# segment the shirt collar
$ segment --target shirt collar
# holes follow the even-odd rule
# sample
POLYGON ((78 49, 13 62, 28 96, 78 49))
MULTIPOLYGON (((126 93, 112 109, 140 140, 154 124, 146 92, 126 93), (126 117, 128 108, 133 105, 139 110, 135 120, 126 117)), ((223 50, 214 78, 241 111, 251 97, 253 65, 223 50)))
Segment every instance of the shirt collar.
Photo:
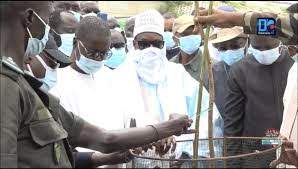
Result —
MULTIPOLYGON (((199 71, 199 67, 201 62, 202 55, 202 51, 200 49, 198 52, 192 60, 191 60, 186 64, 183 66, 190 67, 191 70, 195 72, 199 71)), ((174 57, 169 61, 171 61, 175 63, 181 63, 179 62, 180 54, 180 53, 174 57)))
POLYGON ((195 72, 199 71, 200 64, 201 64, 202 53, 203 52, 199 51, 192 60, 191 60, 186 64, 184 65, 190 67, 191 70, 195 72))

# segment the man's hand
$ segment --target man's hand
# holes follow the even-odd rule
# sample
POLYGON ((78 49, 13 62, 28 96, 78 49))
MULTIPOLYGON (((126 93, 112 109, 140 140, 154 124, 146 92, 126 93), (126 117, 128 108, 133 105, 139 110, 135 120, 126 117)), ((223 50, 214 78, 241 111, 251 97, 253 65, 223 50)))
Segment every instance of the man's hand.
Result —
POLYGON ((133 157, 129 152, 128 150, 126 151, 115 152, 110 154, 106 154, 96 153, 98 152, 93 153, 91 159, 92 157, 93 166, 96 167, 104 165, 112 165, 126 163, 132 160, 133 158, 133 157))
POLYGON ((159 142, 154 143, 153 146, 155 146, 156 150, 156 153, 161 156, 165 155, 171 148, 171 153, 175 153, 174 152, 176 148, 176 141, 174 137, 169 137, 164 139, 157 141, 159 142))
POLYGON ((201 25, 205 26, 208 24, 213 25, 217 27, 226 28, 237 26, 244 26, 244 22, 243 18, 244 14, 243 13, 233 12, 228 12, 221 10, 213 9, 211 15, 208 15, 208 10, 204 9, 203 10, 199 10, 199 16, 194 18, 194 22, 197 24, 201 24, 201 25))
POLYGON ((136 148, 134 148, 132 152, 139 155, 143 155, 144 153, 148 151, 148 149, 152 149, 153 150, 154 149, 153 144, 153 143, 140 147, 136 148))
POLYGON ((281 153, 279 158, 271 162, 270 166, 273 167, 277 166, 278 164, 283 163, 290 165, 294 165, 294 166, 298 167, 298 153, 293 147, 293 142, 288 141, 285 137, 281 136, 282 140, 283 138, 283 143, 281 149, 281 153))
POLYGON ((181 131, 176 134, 176 136, 180 136, 183 133, 187 131, 187 130, 191 125, 193 121, 192 119, 188 119, 190 118, 186 115, 176 114, 170 114, 169 119, 170 120, 174 120, 178 121, 177 127, 181 128, 181 131))

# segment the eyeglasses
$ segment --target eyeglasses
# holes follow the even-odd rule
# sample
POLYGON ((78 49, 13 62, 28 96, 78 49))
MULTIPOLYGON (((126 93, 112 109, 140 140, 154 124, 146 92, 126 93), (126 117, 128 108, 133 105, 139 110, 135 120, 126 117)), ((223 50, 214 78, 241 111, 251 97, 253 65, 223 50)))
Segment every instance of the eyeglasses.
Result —
MULTIPOLYGON (((98 50, 88 50, 80 40, 79 41, 79 42, 84 49, 86 53, 85 57, 97 60, 105 60, 109 59, 112 55, 112 52, 109 48, 108 51, 104 52, 102 52, 98 50)), ((78 48, 80 53, 81 53, 80 50, 80 48, 78 48)))
POLYGON ((148 48, 152 45, 154 47, 161 49, 164 47, 164 41, 156 40, 152 41, 137 41, 139 48, 142 50, 146 48, 148 48))
POLYGON ((116 49, 125 47, 125 43, 115 43, 110 45, 112 46, 109 48, 113 49, 111 48, 116 48, 116 49))

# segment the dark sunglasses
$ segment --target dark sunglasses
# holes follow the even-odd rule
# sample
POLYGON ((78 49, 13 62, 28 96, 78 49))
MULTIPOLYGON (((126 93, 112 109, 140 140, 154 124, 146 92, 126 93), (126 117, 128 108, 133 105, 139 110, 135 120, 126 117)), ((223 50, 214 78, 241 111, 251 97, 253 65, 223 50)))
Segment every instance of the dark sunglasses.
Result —
POLYGON ((111 48, 116 48, 116 49, 125 47, 125 43, 115 43, 110 45, 112 46, 109 48, 113 49, 111 48))
POLYGON ((142 50, 146 48, 148 48, 152 45, 154 47, 161 49, 164 47, 164 41, 156 40, 154 41, 137 41, 139 48, 142 50))

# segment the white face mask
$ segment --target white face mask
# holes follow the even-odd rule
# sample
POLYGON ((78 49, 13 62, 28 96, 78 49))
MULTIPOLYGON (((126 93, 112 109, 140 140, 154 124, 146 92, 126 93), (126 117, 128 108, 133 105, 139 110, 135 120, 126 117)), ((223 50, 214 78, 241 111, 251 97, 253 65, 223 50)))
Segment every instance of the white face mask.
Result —
POLYGON ((261 64, 266 65, 270 65, 276 61, 279 57, 280 55, 279 50, 279 46, 275 48, 268 50, 262 51, 255 49, 251 46, 250 46, 248 50, 248 52, 252 53, 256 60, 261 64))
POLYGON ((139 55, 136 61, 137 65, 137 72, 140 77, 147 82, 152 84, 156 84, 161 81, 165 80, 165 60, 163 59, 165 52, 161 49, 154 47, 150 47, 143 50, 140 50, 139 55))
MULTIPOLYGON (((36 55, 36 57, 40 62, 46 70, 45 77, 43 78, 39 78, 37 79, 41 81, 42 83, 43 81, 43 85, 39 88, 46 91, 48 91, 53 87, 54 87, 57 82, 57 68, 61 65, 58 63, 56 68, 54 69, 50 68, 52 67, 47 66, 47 65, 42 58, 38 55, 36 55)), ((31 73, 31 75, 34 75, 31 69, 30 65, 28 65, 28 68, 31 73)))

